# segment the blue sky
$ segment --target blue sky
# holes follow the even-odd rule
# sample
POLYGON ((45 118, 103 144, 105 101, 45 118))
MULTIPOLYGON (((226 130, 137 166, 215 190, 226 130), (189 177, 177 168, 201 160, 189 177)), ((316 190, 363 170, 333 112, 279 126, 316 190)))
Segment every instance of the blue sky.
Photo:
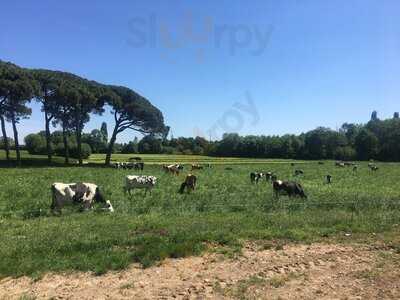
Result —
MULTIPOLYGON (((290 1, 255 0, 251 1, 135 1, 131 0, 117 1, 100 0, 82 1, 30 1, 14 0, 1 3, 0 34, 0 59, 10 61, 25 67, 64 70, 101 82, 128 86, 141 94, 162 110, 174 136, 191 136, 199 134, 216 138, 226 131, 236 131, 242 134, 273 134, 300 133, 321 125, 336 128, 346 121, 367 122, 372 110, 378 110, 380 118, 389 117, 400 108, 400 2, 395 0, 374 1, 370 0, 290 1)), ((20 124, 21 136, 43 129, 43 119, 38 105, 33 104, 33 116, 20 124)), ((93 117, 84 131, 99 127, 102 120, 107 122, 111 131, 113 123, 110 113, 93 117)), ((120 142, 133 139, 134 133, 129 132, 120 137, 120 142)))

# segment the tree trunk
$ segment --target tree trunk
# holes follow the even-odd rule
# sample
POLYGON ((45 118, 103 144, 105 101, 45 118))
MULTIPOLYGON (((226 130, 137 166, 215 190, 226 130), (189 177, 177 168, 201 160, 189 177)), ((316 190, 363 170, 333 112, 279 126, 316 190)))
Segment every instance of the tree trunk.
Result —
POLYGON ((16 123, 15 116, 16 115, 12 114, 11 118, 13 130, 14 136, 14 140, 16 153, 17 163, 18 166, 21 166, 21 157, 19 143, 18 137, 18 133, 16 123))
POLYGON ((113 131, 113 133, 109 143, 106 156, 105 165, 110 165, 113 148, 115 143, 118 131, 118 125, 116 125, 113 131))
POLYGON ((64 148, 65 160, 65 164, 69 164, 69 149, 68 142, 67 131, 65 127, 63 125, 63 140, 64 148))
POLYGON ((77 150, 78 154, 79 165, 83 165, 82 154, 81 149, 82 151, 81 138, 81 133, 80 126, 77 126, 76 131, 77 146, 77 150))
POLYGON ((51 163, 52 159, 52 152, 51 139, 50 128, 50 124, 51 118, 48 117, 48 113, 45 108, 45 126, 46 142, 47 154, 48 158, 48 162, 51 163))
POLYGON ((2 133, 3 137, 4 147, 6 154, 6 158, 8 162, 10 159, 10 154, 9 141, 8 139, 6 130, 5 125, 5 121, 3 116, 1 115, 0 114, 1 125, 2 133))

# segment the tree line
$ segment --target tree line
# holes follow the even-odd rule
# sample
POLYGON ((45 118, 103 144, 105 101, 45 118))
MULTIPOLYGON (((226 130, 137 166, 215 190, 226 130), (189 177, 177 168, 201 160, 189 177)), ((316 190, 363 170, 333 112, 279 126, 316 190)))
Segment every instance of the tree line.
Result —
POLYGON ((234 133, 225 133, 220 141, 208 141, 202 137, 190 138, 181 137, 161 140, 149 135, 140 140, 136 139, 126 144, 119 145, 118 151, 123 153, 184 154, 206 155, 224 157, 273 158, 302 159, 310 159, 363 160, 375 159, 383 161, 400 161, 400 121, 398 111, 391 118, 380 121, 375 110, 366 124, 345 123, 337 130, 321 127, 298 135, 290 134, 279 136, 275 135, 269 136, 260 136, 252 135, 244 136, 234 133))
MULTIPOLYGON (((112 154, 118 134, 126 130, 130 129, 156 137, 165 137, 168 133, 169 127, 165 126, 162 113, 145 98, 127 87, 107 85, 86 79, 70 73, 43 69, 30 69, 22 68, 9 62, 0 61, 0 116, 2 136, 1 143, 6 153, 6 159, 10 161, 10 150, 12 146, 15 150, 18 164, 21 163, 20 145, 18 133, 18 124, 31 115, 31 110, 28 106, 28 102, 35 101, 40 103, 43 114, 44 124, 44 130, 41 134, 45 141, 48 161, 51 162, 56 149, 54 148, 56 137, 62 139, 62 149, 61 153, 65 158, 65 163, 69 162, 71 143, 73 143, 74 156, 79 160, 79 164, 83 163, 84 152, 82 146, 87 137, 83 133, 85 125, 89 122, 91 114, 103 114, 106 105, 111 108, 115 123, 109 140, 103 150, 106 154, 106 164, 110 163, 112 154), (12 127, 13 135, 12 139, 7 135, 6 122, 10 122, 12 127), (61 132, 51 132, 51 125, 61 127, 61 132)), ((31 135, 30 140, 37 138, 31 135)))

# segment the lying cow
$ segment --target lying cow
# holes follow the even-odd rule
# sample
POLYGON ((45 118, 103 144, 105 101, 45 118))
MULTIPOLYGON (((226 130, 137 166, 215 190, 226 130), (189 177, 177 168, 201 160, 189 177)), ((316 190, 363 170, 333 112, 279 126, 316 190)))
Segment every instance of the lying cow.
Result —
POLYGON ((145 189, 145 195, 147 195, 147 191, 151 192, 154 187, 156 183, 157 179, 155 176, 137 175, 129 175, 125 177, 125 182, 124 191, 126 195, 127 191, 131 196, 131 190, 138 189, 145 189))
POLYGON ((69 204, 76 205, 81 205, 84 210, 92 209, 94 203, 101 203, 105 206, 107 210, 113 212, 114 210, 109 200, 105 200, 104 196, 97 185, 90 183, 55 183, 51 185, 52 199, 51 209, 53 212, 58 211, 61 215, 61 210, 64 206, 69 204))
POLYGON ((180 194, 184 194, 183 193, 186 187, 187 192, 194 191, 196 186, 197 181, 197 177, 196 176, 192 174, 188 174, 185 180, 181 185, 179 192, 180 194))
POLYGON ((290 197, 295 196, 299 196, 302 198, 307 198, 301 185, 298 183, 291 181, 285 181, 277 180, 273 182, 273 188, 275 196, 275 197, 279 197, 280 194, 283 193, 287 194, 290 197))

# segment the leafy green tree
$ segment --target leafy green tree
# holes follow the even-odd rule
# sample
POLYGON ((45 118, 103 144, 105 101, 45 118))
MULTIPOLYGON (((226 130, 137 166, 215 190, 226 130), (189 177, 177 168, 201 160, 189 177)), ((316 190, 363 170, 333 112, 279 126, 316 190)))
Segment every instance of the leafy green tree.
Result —
MULTIPOLYGON (((29 75, 27 71, 13 64, 0 62, 0 92, 2 104, 0 110, 0 112, 6 120, 12 123, 17 160, 19 166, 21 163, 21 158, 19 141, 18 136, 17 124, 23 119, 28 117, 31 113, 31 109, 26 106, 27 103, 38 94, 38 89, 37 82, 29 75)), ((6 136, 5 139, 7 141, 6 136)))
POLYGON ((25 137, 24 142, 25 140, 25 147, 29 154, 42 154, 46 152, 46 139, 44 135, 38 134, 30 134, 25 137))
POLYGON ((53 96, 55 92, 59 87, 64 77, 68 76, 67 73, 60 72, 41 69, 37 69, 29 71, 34 79, 38 82, 39 86, 39 93, 36 100, 42 104, 42 110, 44 114, 45 126, 46 149, 49 163, 51 162, 53 153, 51 137, 50 126, 51 122, 54 120, 56 113, 59 109, 55 100, 53 96))
MULTIPOLYGON (((102 114, 104 105, 103 98, 105 90, 103 87, 95 82, 88 81, 72 74, 68 74, 62 81, 60 85, 54 92, 52 96, 58 108, 54 113, 56 122, 61 124, 65 137, 71 129, 75 132, 77 145, 77 149, 79 164, 82 165, 83 161, 82 162, 83 157, 78 153, 82 153, 82 133, 85 125, 90 119, 90 113, 95 113, 102 114)), ((68 150, 67 139, 64 137, 64 142, 66 153, 66 163, 68 163, 68 150)))
POLYGON ((158 154, 162 152, 162 146, 161 139, 157 138, 153 135, 147 135, 140 140, 138 144, 138 149, 139 153, 152 154, 158 154))
POLYGON ((109 86, 111 93, 109 94, 108 103, 111 106, 114 117, 115 124, 109 143, 105 162, 106 166, 110 164, 112 153, 118 134, 128 129, 130 129, 145 134, 160 135, 164 136, 166 130, 162 113, 147 100, 130 89, 125 87, 115 86, 109 86))
POLYGON ((355 141, 355 145, 357 153, 359 159, 364 160, 375 158, 378 153, 379 141, 375 134, 367 129, 366 130, 365 128, 361 130, 357 136, 355 141))
POLYGON ((371 121, 377 121, 378 119, 378 114, 376 110, 372 112, 371 117, 371 121))

